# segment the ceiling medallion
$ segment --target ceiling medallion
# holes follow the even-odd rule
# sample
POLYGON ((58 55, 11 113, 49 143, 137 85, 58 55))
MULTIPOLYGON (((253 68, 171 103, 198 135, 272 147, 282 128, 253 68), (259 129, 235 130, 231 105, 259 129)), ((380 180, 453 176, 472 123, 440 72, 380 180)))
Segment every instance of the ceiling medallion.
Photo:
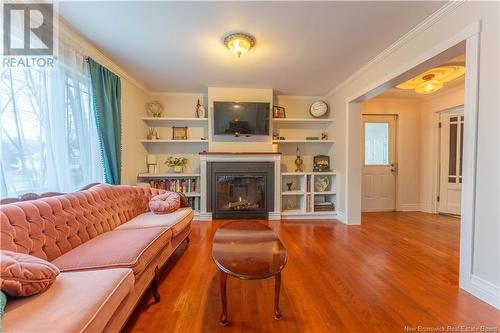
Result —
POLYGON ((444 83, 451 81, 460 77, 465 73, 465 66, 442 66, 433 68, 395 87, 402 89, 411 89, 420 94, 430 94, 435 92, 441 89, 444 85, 444 83))
POLYGON ((241 33, 234 33, 227 35, 224 39, 224 45, 233 53, 241 57, 241 55, 247 53, 255 44, 255 38, 248 34, 239 32, 241 33))

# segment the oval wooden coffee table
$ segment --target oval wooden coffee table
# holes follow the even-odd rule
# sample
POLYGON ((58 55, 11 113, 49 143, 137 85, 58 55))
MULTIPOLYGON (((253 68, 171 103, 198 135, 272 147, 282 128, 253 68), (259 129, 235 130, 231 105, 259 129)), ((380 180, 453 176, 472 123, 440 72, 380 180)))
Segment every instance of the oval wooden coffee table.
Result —
POLYGON ((258 222, 248 221, 243 220, 227 223, 218 228, 214 235, 212 251, 212 258, 221 271, 221 290, 222 312, 220 320, 221 325, 227 326, 227 305, 226 288, 227 276, 230 275, 240 279, 249 280, 264 279, 275 276, 275 293, 274 302, 275 320, 281 319, 281 314, 279 308, 279 299, 281 280, 281 271, 284 267, 287 261, 287 251, 275 232, 267 226, 258 222))

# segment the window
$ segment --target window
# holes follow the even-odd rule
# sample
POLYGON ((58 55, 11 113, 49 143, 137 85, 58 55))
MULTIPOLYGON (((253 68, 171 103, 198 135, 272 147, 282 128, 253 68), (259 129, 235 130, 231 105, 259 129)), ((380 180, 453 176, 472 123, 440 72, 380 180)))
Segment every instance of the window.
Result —
POLYGON ((365 149, 365 165, 389 165, 389 123, 370 123, 366 122, 364 127, 365 149))
POLYGON ((90 87, 88 77, 85 72, 84 57, 73 50, 60 44, 60 59, 53 68, 3 68, 1 74, 0 101, 1 141, 0 197, 13 197, 28 192, 40 193, 50 191, 68 192, 76 190, 92 182, 102 181, 103 175, 100 157, 96 126, 90 106, 90 87))

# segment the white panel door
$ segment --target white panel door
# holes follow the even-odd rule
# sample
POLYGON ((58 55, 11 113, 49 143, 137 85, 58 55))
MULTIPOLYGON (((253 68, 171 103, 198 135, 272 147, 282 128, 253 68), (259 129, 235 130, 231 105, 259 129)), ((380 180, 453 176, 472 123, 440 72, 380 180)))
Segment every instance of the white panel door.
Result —
POLYGON ((464 120, 463 109, 454 111, 444 112, 440 113, 440 161, 439 166, 440 174, 438 206, 438 211, 442 213, 460 215, 461 211, 462 170, 463 146, 463 136, 464 120))
POLYGON ((363 115, 363 150, 362 191, 362 212, 379 211, 394 211, 396 208, 396 177, 397 173, 396 152, 396 116, 392 115, 375 116, 367 115, 363 115))

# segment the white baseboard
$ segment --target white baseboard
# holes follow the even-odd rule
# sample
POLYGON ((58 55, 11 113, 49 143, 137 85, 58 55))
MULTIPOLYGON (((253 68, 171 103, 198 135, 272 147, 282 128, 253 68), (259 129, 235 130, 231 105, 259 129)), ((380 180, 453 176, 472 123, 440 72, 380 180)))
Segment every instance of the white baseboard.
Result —
POLYGON ((338 211, 337 214, 337 219, 343 223, 348 225, 347 220, 346 216, 344 212, 338 211))
POLYGON ((274 220, 272 221, 280 220, 281 218, 281 212, 269 212, 268 215, 268 220, 274 220))
POLYGON ((418 204, 399 204, 397 210, 400 211, 420 211, 421 209, 421 208, 420 204, 416 203, 418 204))
POLYGON ((500 310, 500 287, 493 284, 483 279, 476 276, 477 275, 472 275, 469 282, 468 286, 465 286, 464 290, 465 290, 478 298, 500 310))
POLYGON ((281 219, 284 220, 333 220, 331 221, 336 220, 338 219, 337 214, 333 213, 331 215, 327 215, 321 214, 322 215, 307 214, 287 215, 282 216, 281 219))
POLYGON ((200 212, 199 215, 199 219, 197 220, 202 221, 212 221, 212 213, 210 212, 200 212))

